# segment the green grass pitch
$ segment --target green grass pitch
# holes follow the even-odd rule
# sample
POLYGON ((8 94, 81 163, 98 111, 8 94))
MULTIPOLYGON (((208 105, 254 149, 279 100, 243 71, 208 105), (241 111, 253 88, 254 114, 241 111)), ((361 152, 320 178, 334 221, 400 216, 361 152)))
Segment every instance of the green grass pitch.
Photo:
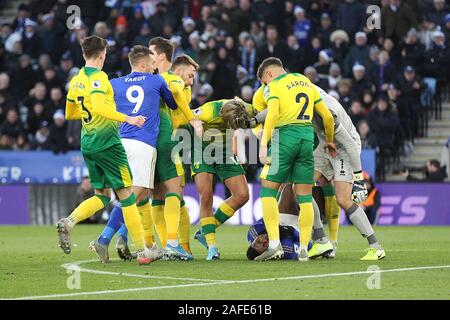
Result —
MULTIPOLYGON (((206 251, 192 239, 192 248, 195 258, 193 262, 157 261, 148 266, 139 266, 134 262, 113 261, 106 265, 99 264, 94 253, 87 249, 89 242, 100 233, 102 226, 79 225, 74 230, 72 240, 74 246, 71 255, 65 255, 57 246, 57 237, 55 228, 51 226, 0 226, 0 299, 16 298, 53 299, 236 299, 444 299, 450 300, 450 227, 377 227, 376 232, 387 253, 385 260, 374 262, 359 261, 367 244, 353 227, 341 227, 338 254, 335 260, 321 259, 304 263, 293 261, 274 261, 262 263, 247 261, 245 256, 247 227, 236 227, 226 226, 218 229, 218 243, 223 258, 219 261, 205 262, 206 251), (62 265, 86 260, 93 261, 80 263, 79 289, 68 289, 67 283, 77 284, 77 277, 67 271, 62 265), (368 266, 377 266, 382 273, 367 273, 368 266), (371 284, 379 284, 379 289, 367 289, 368 278, 371 284), (379 276, 379 283, 373 279, 379 276)), ((110 246, 110 256, 115 258, 114 245, 110 246)))

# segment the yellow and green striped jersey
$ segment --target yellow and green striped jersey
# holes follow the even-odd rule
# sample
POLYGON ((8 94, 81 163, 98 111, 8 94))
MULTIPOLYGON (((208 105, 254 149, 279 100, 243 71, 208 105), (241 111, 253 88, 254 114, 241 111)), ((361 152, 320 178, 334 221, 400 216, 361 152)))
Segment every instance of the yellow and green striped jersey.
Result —
POLYGON ((303 75, 296 73, 285 73, 271 81, 264 89, 264 99, 266 104, 272 99, 278 99, 279 103, 279 116, 274 127, 281 127, 286 125, 295 124, 306 126, 311 126, 314 110, 314 105, 321 101, 320 95, 308 78, 303 75))
POLYGON ((256 91, 253 96, 252 103, 253 106, 259 113, 267 108, 266 100, 265 102, 264 95, 265 87, 266 87, 263 83, 256 91))
POLYGON ((91 99, 91 95, 95 93, 105 94, 105 107, 112 111, 116 111, 116 106, 114 100, 114 94, 113 89, 105 72, 92 67, 83 67, 77 75, 72 78, 69 87, 69 91, 67 95, 67 100, 75 103, 81 112, 82 129, 81 134, 81 150, 85 153, 95 153, 106 149, 115 144, 121 143, 118 131, 118 122, 110 120, 96 114, 93 110, 91 99))

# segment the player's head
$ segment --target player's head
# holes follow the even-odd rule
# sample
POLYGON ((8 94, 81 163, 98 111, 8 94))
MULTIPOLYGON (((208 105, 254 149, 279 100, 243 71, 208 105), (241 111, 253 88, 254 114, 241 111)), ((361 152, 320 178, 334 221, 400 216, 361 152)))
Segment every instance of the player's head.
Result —
POLYGON ((258 256, 268 249, 269 243, 269 238, 267 234, 263 233, 255 238, 255 239, 252 243, 247 250, 247 257, 249 260, 253 260, 258 256))
POLYGON ((149 48, 152 53, 154 56, 155 60, 155 64, 157 68, 160 68, 160 65, 163 63, 171 62, 173 57, 174 47, 173 43, 171 41, 161 37, 155 37, 150 40, 149 44, 149 48))
POLYGON ((275 78, 286 72, 280 59, 279 59, 275 57, 271 57, 267 58, 262 62, 258 68, 257 75, 261 82, 266 85, 275 78))
POLYGON ((176 57, 172 64, 171 70, 175 74, 181 77, 187 86, 192 86, 197 71, 199 66, 190 56, 186 55, 181 55, 176 57))
POLYGON ((100 37, 94 35, 84 38, 80 41, 81 49, 82 47, 83 56, 86 61, 94 61, 99 64, 103 67, 104 62, 106 58, 106 54, 107 42, 106 40, 100 37))
POLYGON ((141 45, 135 45, 130 51, 128 55, 129 61, 133 71, 140 72, 149 73, 153 73, 155 68, 155 63, 154 58, 149 48, 141 45))
POLYGON ((223 120, 227 125, 229 127, 233 129, 248 128, 248 123, 250 122, 252 115, 251 116, 247 110, 246 103, 239 98, 236 97, 227 101, 222 107, 220 111, 220 115, 223 120))

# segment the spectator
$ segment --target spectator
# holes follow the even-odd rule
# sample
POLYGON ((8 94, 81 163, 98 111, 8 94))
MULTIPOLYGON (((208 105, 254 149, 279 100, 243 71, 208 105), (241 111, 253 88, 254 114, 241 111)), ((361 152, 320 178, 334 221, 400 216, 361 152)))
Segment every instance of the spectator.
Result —
POLYGON ((352 84, 350 80, 346 79, 342 79, 338 84, 338 87, 339 101, 346 111, 350 108, 351 104, 354 99, 354 95, 352 92, 352 84))
POLYGON ((369 125, 372 131, 375 135, 379 146, 382 157, 388 153, 392 154, 394 152, 395 148, 394 142, 398 126, 399 126, 399 121, 397 113, 393 112, 388 98, 385 94, 381 94, 377 100, 377 103, 375 109, 369 112, 367 119, 369 125))
POLYGON ((10 137, 9 136, 0 134, 0 150, 12 150, 13 148, 13 139, 10 137))
POLYGON ((189 36, 189 46, 185 51, 185 53, 195 60, 197 61, 200 50, 200 36, 198 32, 199 31, 193 31, 189 36))
POLYGON ((375 84, 376 90, 378 93, 387 91, 389 83, 393 82, 395 77, 395 67, 392 65, 388 51, 382 50, 379 55, 377 62, 372 70, 372 74, 371 78, 375 84))
MULTIPOLYGON (((129 28, 129 31, 131 35, 136 35, 141 34, 142 36, 142 28, 145 23, 149 31, 150 29, 150 25, 148 21, 146 19, 143 13, 143 7, 141 3, 136 3, 133 7, 133 16, 130 20, 128 24, 129 28)), ((148 42, 146 42, 145 45, 148 45, 148 42)))
POLYGON ((445 17, 445 28, 444 26, 443 32, 445 33, 445 37, 447 40, 447 45, 449 44, 450 36, 450 13, 448 13, 445 17))
POLYGON ((354 100, 351 105, 348 112, 351 119, 354 125, 355 125, 360 122, 360 121, 365 119, 366 113, 365 109, 364 109, 360 100, 354 100))
POLYGON ((362 65, 366 67, 369 65, 369 48, 367 45, 367 35, 363 32, 358 32, 355 36, 355 44, 350 48, 348 53, 346 56, 344 63, 344 76, 350 76, 352 71, 352 67, 357 63, 362 65))
POLYGON ((37 23, 31 20, 32 19, 27 19, 25 23, 25 27, 22 34, 22 38, 21 45, 22 43, 23 52, 35 59, 41 54, 42 40, 36 31, 37 23))
POLYGON ((261 62, 265 59, 272 56, 279 58, 282 61, 288 61, 289 53, 287 45, 281 40, 279 39, 279 35, 277 30, 274 25, 270 25, 267 27, 266 36, 267 39, 265 44, 258 49, 257 54, 257 61, 256 65, 260 65, 261 62))
POLYGON ((329 70, 329 74, 327 77, 326 84, 324 88, 323 89, 327 91, 332 90, 337 90, 337 86, 340 81, 342 78, 341 74, 341 70, 338 64, 336 63, 332 63, 329 70))
POLYGON ((251 104, 252 103, 253 93, 254 93, 252 87, 246 85, 241 88, 240 97, 246 102, 251 104))
POLYGON ((47 148, 47 142, 49 134, 49 130, 48 127, 49 125, 47 121, 42 121, 39 126, 39 127, 30 143, 30 149, 33 150, 46 150, 47 148))
POLYGON ((312 26, 310 20, 306 18, 305 14, 305 10, 299 6, 294 7, 294 15, 296 20, 294 24, 294 33, 298 40, 298 42, 301 47, 305 47, 308 45, 310 38, 312 30, 312 26))
POLYGON ((332 33, 334 30, 330 16, 328 13, 325 12, 321 14, 320 21, 320 25, 318 29, 316 34, 320 37, 321 41, 321 42, 324 46, 325 47, 329 48, 330 46, 330 37, 332 33))
POLYGON ((171 23, 176 24, 169 18, 168 13, 168 8, 167 3, 163 2, 164 1, 159 1, 156 6, 156 12, 150 19, 150 23, 152 27, 154 35, 157 36, 163 36, 164 30, 164 26, 170 24, 171 23))
POLYGON ((2 96, 3 100, 1 104, 2 113, 6 114, 6 113, 9 109, 17 107, 16 106, 16 101, 12 95, 11 94, 10 82, 10 78, 8 74, 5 72, 1 73, 0 74, 0 95, 2 96))
POLYGON ((257 47, 259 47, 263 45, 265 41, 265 34, 258 21, 252 21, 250 24, 250 35, 255 39, 257 47))
POLYGON ((320 76, 324 77, 329 74, 330 65, 332 61, 332 52, 329 50, 323 50, 319 52, 318 61, 313 65, 316 70, 320 76))
POLYGON ((333 53, 334 61, 340 65, 341 67, 344 66, 344 62, 346 55, 347 57, 348 49, 349 37, 347 33, 345 31, 341 30, 336 30, 330 35, 331 49, 333 53))
POLYGON ((52 150, 55 154, 62 153, 66 153, 69 149, 69 143, 66 134, 67 127, 65 122, 65 118, 64 114, 62 110, 57 110, 53 116, 54 123, 49 128, 49 135, 47 141, 48 150, 52 150))
POLYGON ((427 161, 425 168, 418 168, 423 172, 425 177, 421 179, 415 177, 410 174, 408 168, 402 175, 406 176, 407 181, 422 182, 444 182, 445 178, 447 178, 446 166, 441 167, 441 165, 439 161, 435 159, 427 161))
POLYGON ((369 123, 365 120, 361 120, 361 121, 357 123, 357 130, 360 136, 362 149, 374 149, 378 151, 379 150, 376 136, 370 131, 369 123))
POLYGON ((42 103, 46 109, 50 103, 48 99, 47 98, 47 90, 45 85, 41 82, 37 82, 34 86, 33 89, 31 89, 29 93, 29 97, 24 100, 24 105, 28 107, 28 109, 29 109, 37 103, 42 103))
POLYGON ((417 24, 416 17, 410 6, 404 1, 398 0, 390 0, 388 5, 384 6, 381 11, 381 20, 382 36, 385 38, 390 38, 394 40, 394 42, 400 41, 410 29, 416 27, 417 24))
POLYGON ((435 31, 433 34, 433 43, 429 50, 426 50, 424 58, 424 73, 425 75, 439 79, 445 78, 448 72, 449 65, 450 61, 450 52, 449 48, 445 45, 445 36, 443 32, 439 31, 435 31))
POLYGON ((408 65, 414 67, 418 71, 422 69, 423 59, 424 54, 425 50, 425 47, 419 40, 417 31, 414 29, 410 29, 405 37, 403 42, 399 45, 399 50, 401 53, 401 66, 404 67, 408 65))
POLYGON ((241 0, 237 2, 239 2, 238 21, 238 28, 239 32, 250 29, 250 21, 252 21, 252 4, 250 0, 241 0))
POLYGON ((37 80, 37 74, 33 69, 31 63, 30 56, 26 54, 20 56, 19 60, 19 64, 12 73, 11 79, 13 84, 13 88, 15 93, 15 96, 21 98, 27 95, 30 89, 33 87, 37 80))
POLYGON ((445 10, 446 3, 445 5, 445 0, 433 0, 433 9, 429 14, 430 20, 432 20, 435 24, 436 25, 441 27, 442 28, 443 28, 445 24, 446 8, 445 10))
POLYGON ((420 27, 419 34, 420 42, 425 45, 425 49, 428 50, 432 45, 433 41, 432 36, 435 31, 439 31, 435 23, 430 19, 428 15, 424 15, 420 27))
POLYGON ((218 28, 225 31, 232 36, 235 37, 239 34, 239 24, 240 20, 239 14, 239 10, 236 3, 236 0, 224 0, 221 5, 218 6, 217 10, 212 12, 211 16, 216 18, 219 22, 218 24, 218 28))
POLYGON ((310 66, 306 68, 305 69, 304 74, 312 83, 322 88, 325 87, 326 87, 326 83, 324 79, 322 79, 319 77, 315 68, 311 66, 310 66))
POLYGON ((39 128, 40 124, 44 121, 49 121, 49 116, 48 111, 42 103, 38 102, 33 105, 31 109, 28 113, 27 120, 25 128, 27 129, 27 132, 34 136, 36 132, 39 128))
POLYGON ((15 109, 10 109, 7 113, 5 122, 2 125, 0 129, 0 135, 5 135, 14 139, 16 139, 20 134, 24 133, 24 128, 22 123, 20 120, 18 113, 15 109))
POLYGON ((208 83, 204 83, 200 88, 196 97, 192 102, 192 106, 194 109, 197 108, 210 101, 213 95, 214 91, 212 86, 208 83))
POLYGON ((206 47, 199 52, 198 60, 200 65, 199 72, 200 81, 204 83, 205 82, 211 82, 212 74, 215 68, 214 62, 216 55, 216 41, 214 37, 210 37, 206 43, 206 47))
POLYGON ((236 65, 234 61, 229 58, 227 50, 223 46, 218 49, 217 55, 214 61, 214 67, 211 78, 211 84, 214 88, 214 99, 229 99, 234 97, 236 93, 236 83, 229 80, 235 78, 236 72, 236 65))
POLYGON ((252 36, 248 36, 245 41, 244 47, 241 47, 240 50, 241 54, 240 59, 240 64, 248 73, 251 78, 255 77, 256 73, 256 43, 252 36))
POLYGON ((70 71, 74 66, 74 62, 72 57, 69 51, 66 51, 62 56, 60 62, 60 68, 58 68, 58 70, 57 77, 63 81, 63 82, 67 82, 69 73, 70 71))
POLYGON ((369 90, 365 90, 363 94, 362 103, 363 106, 366 111, 367 112, 373 108, 374 104, 374 97, 373 93, 369 90))
POLYGON ((358 31, 362 30, 365 24, 365 18, 366 18, 364 6, 358 1, 354 0, 346 0, 339 5, 337 15, 337 28, 344 30, 348 34, 354 34, 358 31))
POLYGON ((322 51, 323 47, 320 39, 318 36, 314 36, 311 40, 310 48, 307 49, 307 54, 306 65, 314 65, 318 60, 320 51, 322 51))
MULTIPOLYGON (((185 49, 189 48, 190 46, 189 38, 190 36, 195 30, 196 25, 194 20, 190 17, 185 17, 183 20, 182 24, 183 28, 180 34, 181 38, 181 46, 185 49)), ((147 43, 148 45, 148 40, 147 43)))
POLYGON ((50 55, 52 63, 55 65, 59 65, 59 60, 64 52, 64 45, 60 45, 64 43, 64 29, 60 22, 55 19, 54 13, 49 13, 42 16, 43 26, 40 35, 41 42, 42 48, 42 52, 50 55))
POLYGON ((30 145, 26 134, 25 133, 21 133, 17 138, 17 139, 13 145, 13 150, 18 151, 25 151, 30 149, 30 145))
POLYGON ((369 77, 366 73, 366 69, 363 65, 359 64, 355 64, 352 69, 353 72, 352 91, 355 96, 361 99, 362 99, 363 95, 365 91, 369 91, 374 92, 374 86, 371 81, 369 77))
POLYGON ((294 34, 288 35, 287 41, 289 53, 289 59, 286 65, 287 69, 291 72, 302 72, 306 66, 306 49, 299 46, 297 38, 294 34))

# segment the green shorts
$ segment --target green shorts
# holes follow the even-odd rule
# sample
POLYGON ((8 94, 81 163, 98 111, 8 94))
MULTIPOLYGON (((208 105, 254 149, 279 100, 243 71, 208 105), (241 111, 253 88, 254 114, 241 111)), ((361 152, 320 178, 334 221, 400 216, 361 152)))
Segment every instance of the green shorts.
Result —
POLYGON ((184 178, 184 169, 179 154, 174 154, 174 158, 172 160, 172 150, 177 146, 178 142, 176 141, 172 141, 172 135, 165 132, 158 136, 157 154, 156 166, 155 183, 163 182, 180 176, 184 178))
POLYGON ((272 142, 268 152, 271 159, 271 165, 265 165, 259 178, 278 183, 292 182, 296 184, 313 184, 314 174, 314 159, 313 155, 314 139, 312 127, 306 127, 292 125, 279 128, 272 138, 272 142))
POLYGON ((197 174, 202 172, 214 174, 223 182, 228 179, 236 176, 245 175, 245 171, 242 166, 234 155, 232 150, 227 151, 225 147, 215 149, 216 151, 220 151, 221 155, 216 159, 213 152, 211 156, 207 156, 204 152, 206 147, 204 144, 201 149, 201 154, 197 155, 194 147, 192 148, 191 153, 191 176, 193 177, 197 174))
POLYGON ((94 189, 101 189, 108 188, 119 189, 129 187, 132 185, 132 174, 129 165, 126 153, 121 143, 119 144, 115 144, 105 150, 95 153, 83 154, 84 160, 89 172, 89 176, 91 184, 94 189))

